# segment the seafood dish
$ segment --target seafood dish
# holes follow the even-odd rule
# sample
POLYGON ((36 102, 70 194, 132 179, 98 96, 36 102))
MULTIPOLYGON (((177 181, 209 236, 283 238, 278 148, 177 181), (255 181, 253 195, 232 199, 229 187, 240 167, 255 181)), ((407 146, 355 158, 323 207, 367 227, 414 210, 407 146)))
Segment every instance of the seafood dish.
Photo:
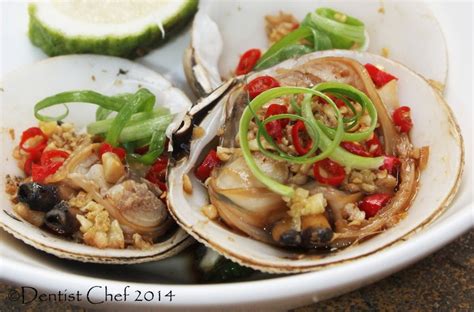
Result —
POLYGON ((436 19, 416 20, 424 11, 415 5, 334 3, 322 1, 316 9, 309 1, 282 2, 270 10, 268 2, 230 1, 223 2, 182 0, 144 3, 135 6, 126 1, 109 11, 106 4, 98 6, 93 16, 82 15, 94 2, 64 3, 53 1, 29 5, 29 35, 32 43, 54 57, 8 77, 2 87, 2 108, 8 112, 2 119, 2 152, 5 162, 0 226, 27 244, 54 255, 83 262, 129 264, 167 259, 188 248, 195 258, 192 262, 210 280, 225 281, 248 276, 258 271, 269 273, 301 273, 369 256, 407 238, 437 218, 447 208, 459 188, 464 160, 462 135, 451 110, 443 98, 447 67, 446 47, 436 19), (168 37, 177 36, 173 48, 179 46, 182 62, 153 67, 153 48, 166 44, 168 37), (194 17, 188 36, 177 33, 194 17), (420 56, 420 44, 433 51, 427 57, 420 56), (420 25, 407 37, 407 29, 416 22, 420 25), (428 32, 432 35, 423 42, 415 39, 428 32), (143 57, 136 62, 114 56, 132 58, 143 57), (404 54, 407 44, 413 52, 404 54), (242 15, 251 22, 242 24, 242 15))
MULTIPOLYGON (((191 104, 187 97, 162 77, 139 67, 130 62, 112 58, 72 56, 46 66, 45 71, 51 71, 57 68, 73 70, 68 66, 78 64, 100 64, 107 69, 120 67, 121 75, 107 91, 108 95, 92 90, 68 90, 51 94, 35 103, 28 115, 34 116, 35 123, 30 122, 25 128, 11 129, 13 135, 17 130, 18 136, 12 143, 11 158, 18 168, 19 173, 6 175, 5 189, 12 204, 12 213, 28 223, 32 232, 22 238, 35 246, 44 246, 36 241, 46 235, 53 237, 48 248, 56 249, 60 256, 78 260, 96 262, 131 263, 169 256, 181 250, 191 242, 170 216, 166 204, 166 177, 168 165, 168 138, 191 104), (153 78, 152 83, 148 82, 141 77, 153 78)), ((94 84, 95 75, 90 80, 94 84)))
MULTIPOLYGON (((239 76, 229 80, 195 105, 188 114, 188 120, 173 136, 176 164, 170 168, 168 201, 171 211, 180 225, 198 240, 240 263, 269 272, 291 272, 308 270, 331 261, 329 256, 319 258, 313 254, 335 254, 337 259, 360 254, 355 245, 376 248, 399 222, 408 222, 414 228, 420 224, 410 218, 411 211, 421 209, 417 196, 425 198, 431 186, 424 178, 439 165, 451 167, 444 161, 439 161, 447 152, 442 146, 450 146, 460 153, 459 136, 451 136, 455 128, 427 139, 423 128, 418 128, 417 122, 422 122, 413 111, 441 110, 449 124, 452 119, 439 95, 427 82, 403 66, 369 53, 338 50, 331 50, 312 53, 288 60, 267 69, 239 76), (404 105, 421 97, 415 92, 431 95, 415 102, 417 107, 404 105), (203 134, 195 137, 197 130, 203 134)), ((431 197, 450 198, 450 187, 456 189, 456 174, 445 191, 431 197)))

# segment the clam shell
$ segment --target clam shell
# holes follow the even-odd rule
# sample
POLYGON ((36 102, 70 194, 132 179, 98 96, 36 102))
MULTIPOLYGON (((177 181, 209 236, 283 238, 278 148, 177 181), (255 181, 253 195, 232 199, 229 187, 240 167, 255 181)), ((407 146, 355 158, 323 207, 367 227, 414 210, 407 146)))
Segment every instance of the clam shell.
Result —
MULTIPOLYGON (((11 154, 18 141, 21 134, 25 129, 37 124, 33 114, 33 106, 43 98, 62 91, 89 89, 108 94, 114 94, 126 92, 134 92, 140 87, 146 87, 156 94, 158 105, 166 106, 177 116, 167 130, 168 135, 180 124, 191 103, 185 95, 160 75, 138 64, 120 58, 90 55, 71 55, 51 58, 11 73, 2 82, 0 105, 2 114, 1 119, 1 132, 2 146, 0 154, 3 161, 1 170, 0 189, 0 226, 5 230, 24 242, 36 248, 60 257, 86 262, 107 263, 137 263, 163 259, 177 253, 194 241, 184 231, 179 228, 148 250, 120 249, 100 249, 68 241, 40 229, 17 216, 5 191, 5 175, 9 174, 14 176, 22 174, 11 154)), ((96 106, 90 105, 70 104, 70 116, 66 120, 74 123, 78 130, 94 119, 96 106)), ((50 114, 60 113, 63 108, 53 107, 50 114)))
MULTIPOLYGON (((330 50, 306 55, 296 59, 288 60, 274 67, 250 76, 250 80, 259 75, 270 74, 281 68, 290 68, 303 64, 311 59, 329 56, 339 56, 354 59, 363 64, 368 63, 382 65, 389 72, 398 77, 400 103, 410 105, 414 124, 411 134, 413 144, 419 147, 428 145, 431 149, 427 167, 421 173, 418 193, 414 199, 406 217, 393 227, 363 242, 324 256, 304 255, 272 246, 235 233, 219 223, 211 221, 201 212, 201 208, 208 203, 207 189, 195 178, 193 172, 195 163, 202 158, 201 152, 215 136, 218 129, 225 121, 225 106, 226 96, 221 96, 221 100, 200 124, 207 132, 206 136, 192 141, 189 156, 181 159, 169 173, 169 191, 168 198, 170 211, 180 225, 193 237, 227 257, 243 265, 271 273, 294 273, 314 270, 367 256, 380 251, 407 238, 413 233, 424 228, 439 216, 448 206, 457 192, 461 177, 464 161, 464 149, 459 127, 451 110, 438 91, 432 88, 423 77, 400 64, 380 56, 368 53, 339 50, 330 50), (193 191, 191 195, 184 192, 181 177, 187 173, 193 185, 193 191)), ((230 83, 226 93, 232 89, 230 83)), ((224 93, 221 89, 214 91, 224 93)), ((210 95, 216 97, 214 93, 210 95)))
POLYGON ((251 48, 259 48, 263 51, 268 48, 264 20, 265 15, 276 15, 280 11, 292 13, 297 19, 302 20, 307 13, 319 7, 330 7, 358 18, 365 23, 370 41, 367 51, 376 54, 383 54, 382 50, 388 51, 388 57, 407 66, 427 78, 435 81, 443 88, 446 81, 448 65, 445 39, 437 21, 428 7, 420 2, 396 2, 364 1, 362 5, 359 1, 342 1, 324 0, 316 2, 308 0, 284 1, 226 1, 220 2, 204 0, 200 2, 199 10, 193 23, 190 48, 186 51, 184 65, 189 83, 197 95, 204 95, 219 85, 219 74, 224 80, 232 76, 241 54, 251 48))

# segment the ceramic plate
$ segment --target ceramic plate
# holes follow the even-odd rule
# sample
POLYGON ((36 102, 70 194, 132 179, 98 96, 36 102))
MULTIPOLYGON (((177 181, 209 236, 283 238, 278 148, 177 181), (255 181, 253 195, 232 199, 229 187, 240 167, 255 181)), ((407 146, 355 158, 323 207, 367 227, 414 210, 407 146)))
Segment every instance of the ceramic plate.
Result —
MULTIPOLYGON (((283 276, 260 275, 251 281, 213 285, 195 285, 195 279, 190 269, 191 259, 188 253, 159 262, 128 266, 83 264, 78 262, 60 259, 36 250, 2 231, 0 250, 1 278, 11 283, 35 287, 44 292, 55 292, 66 289, 85 294, 94 286, 98 286, 89 293, 92 302, 104 300, 106 285, 109 292, 123 293, 125 289, 134 296, 125 300, 110 302, 107 308, 149 309, 155 307, 172 310, 195 309, 207 310, 216 309, 285 309, 315 302, 344 293, 376 281, 409 265, 445 245, 472 227, 474 219, 472 201, 472 94, 465 90, 471 90, 472 74, 471 22, 472 18, 471 3, 453 4, 429 4, 445 33, 449 59, 448 79, 445 94, 447 102, 451 104, 462 130, 466 145, 466 167, 460 190, 449 209, 429 226, 412 235, 408 240, 400 242, 380 252, 365 258, 311 273, 283 276), (153 300, 134 301, 138 293, 153 292, 153 300), (171 301, 165 296, 170 290, 174 296, 171 301)), ((47 57, 31 45, 25 35, 27 27, 26 4, 2 1, 1 71, 3 80, 6 73, 47 57)), ((184 32, 165 46, 138 60, 142 64, 162 74, 189 95, 181 65, 181 52, 189 44, 189 32, 184 32)), ((12 113, 0 109, 1 121, 12 113)), ((83 300, 72 304, 86 305, 88 300, 83 300)), ((93 308, 105 307, 97 304, 93 308)))

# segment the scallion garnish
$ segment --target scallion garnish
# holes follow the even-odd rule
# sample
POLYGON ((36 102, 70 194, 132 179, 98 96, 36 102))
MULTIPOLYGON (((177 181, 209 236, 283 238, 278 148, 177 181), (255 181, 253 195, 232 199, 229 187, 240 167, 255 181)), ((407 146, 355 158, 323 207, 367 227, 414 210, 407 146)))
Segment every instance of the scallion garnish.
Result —
POLYGON ((153 109, 156 100, 154 94, 148 90, 142 88, 133 94, 127 93, 114 96, 107 96, 90 90, 65 92, 48 97, 37 103, 34 108, 35 117, 42 121, 60 121, 67 117, 69 110, 66 104, 75 102, 95 104, 99 106, 96 112, 96 122, 92 123, 87 126, 88 133, 94 135, 99 134, 105 136, 106 142, 113 146, 121 144, 127 144, 128 150, 133 146, 138 146, 149 145, 149 151, 144 155, 136 158, 137 160, 147 164, 152 164, 160 155, 164 150, 165 134, 166 129, 173 119, 168 109, 162 108, 153 109), (65 105, 66 111, 62 114, 55 117, 47 116, 40 113, 40 111, 47 108, 56 105, 65 105), (113 118, 108 117, 114 112, 118 113, 113 118))
POLYGON ((372 169, 379 168, 383 163, 384 157, 363 157, 352 154, 339 146, 342 140, 360 141, 369 137, 374 131, 377 120, 377 112, 371 100, 364 94, 352 86, 341 83, 332 82, 319 84, 312 88, 292 87, 279 87, 267 90, 253 99, 245 109, 240 120, 239 137, 240 144, 244 158, 255 177, 273 191, 282 195, 291 197, 294 191, 292 187, 279 183, 263 173, 257 165, 252 155, 247 136, 250 124, 253 119, 258 128, 256 138, 259 150, 263 155, 276 160, 281 160, 299 164, 313 163, 323 159, 329 158, 349 168, 364 169, 372 169), (295 156, 285 152, 277 145, 266 130, 265 125, 281 119, 300 120, 304 122, 307 132, 313 143, 310 149, 305 155, 295 156), (356 111, 350 101, 358 102, 364 111, 366 109, 371 119, 371 123, 368 129, 361 132, 354 133, 346 132, 352 128, 354 123, 358 123, 362 114, 355 114, 353 118, 344 119, 337 105, 327 94, 334 96, 340 99, 344 98, 343 102, 354 112, 356 111), (260 120, 256 113, 260 109, 271 100, 284 96, 290 96, 290 102, 293 107, 298 107, 295 114, 276 114, 260 120), (321 121, 316 119, 312 110, 312 102, 314 97, 318 97, 328 104, 334 111, 337 122, 337 127, 333 128, 326 125, 321 121), (304 94, 300 109, 294 98, 296 94, 304 94), (266 149, 262 141, 262 136, 270 146, 272 150, 266 149))
POLYGON ((362 21, 355 18, 329 8, 318 8, 315 12, 309 13, 307 15, 298 28, 288 34, 272 45, 262 56, 255 66, 253 70, 261 70, 270 67, 287 59, 303 55, 311 52, 332 49, 349 49, 363 46, 366 40, 365 27, 362 21))

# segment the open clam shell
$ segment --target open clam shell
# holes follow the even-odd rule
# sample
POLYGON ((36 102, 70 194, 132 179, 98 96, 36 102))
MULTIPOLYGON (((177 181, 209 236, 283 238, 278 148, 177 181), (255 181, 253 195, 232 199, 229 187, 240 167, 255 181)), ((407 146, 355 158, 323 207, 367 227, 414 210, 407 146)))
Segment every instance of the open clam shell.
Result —
MULTIPOLYGON (((463 143, 459 128, 451 110, 438 92, 432 88, 424 78, 402 65, 380 56, 368 53, 338 50, 311 53, 296 59, 288 60, 274 67, 248 76, 249 81, 260 75, 271 75, 304 64, 310 60, 331 56, 350 58, 363 64, 368 63, 380 65, 398 78, 400 102, 411 106, 413 120, 415 125, 411 131, 411 140, 415 146, 430 146, 430 156, 427 166, 420 174, 417 194, 410 206, 406 217, 394 226, 359 244, 322 256, 306 254, 276 247, 236 233, 220 223, 213 222, 201 212, 201 208, 209 203, 208 191, 194 176, 195 165, 200 162, 223 124, 229 116, 226 108, 228 102, 232 100, 239 79, 231 80, 202 100, 191 111, 191 116, 197 118, 197 124, 206 130, 206 136, 191 141, 189 154, 181 157, 169 173, 169 191, 168 198, 170 211, 180 225, 191 235, 201 242, 240 264, 264 271, 275 273, 294 273, 314 270, 370 255, 406 238, 412 233, 421 229, 431 222, 444 211, 455 195, 459 185, 464 161, 463 143), (192 195, 183 190, 183 175, 189 175, 193 188, 192 195)), ((184 137, 185 130, 180 130, 177 140, 184 137)))
MULTIPOLYGON (((1 138, 2 142, 1 155, 3 162, 1 172, 0 187, 2 191, 0 197, 0 226, 15 237, 36 248, 60 257, 86 262, 107 263, 137 263, 161 259, 172 256, 190 244, 193 240, 185 232, 176 226, 172 233, 168 233, 148 250, 126 249, 100 249, 69 241, 49 233, 23 220, 14 213, 12 205, 5 191, 5 175, 22 175, 11 154, 18 141, 22 131, 37 124, 32 107, 41 99, 63 91, 88 89, 111 95, 126 92, 134 92, 141 87, 146 87, 157 96, 157 105, 168 107, 175 117, 167 130, 168 135, 180 124, 191 103, 183 93, 160 75, 140 65, 120 58, 89 55, 72 55, 52 58, 14 72, 3 80, 1 92, 1 138)), ((81 105, 71 104, 68 121, 74 123, 78 130, 94 119, 96 106, 92 105, 81 105)), ((62 107, 51 109, 53 115, 55 110, 61 111, 62 107)))
POLYGON ((196 94, 201 96, 207 94, 217 87, 222 81, 232 76, 241 55, 250 48, 266 50, 268 46, 265 30, 264 16, 275 15, 280 11, 293 14, 298 20, 302 20, 306 14, 320 7, 330 7, 358 18, 365 23, 370 41, 366 51, 376 54, 388 53, 387 57, 405 65, 429 79, 437 82, 439 89, 444 87, 448 69, 446 43, 438 22, 428 7, 421 2, 373 1, 335 1, 325 0, 316 2, 307 0, 287 1, 227 1, 221 2, 204 0, 200 2, 199 9, 193 23, 190 46, 185 52, 184 61, 185 72, 189 83, 196 94))

